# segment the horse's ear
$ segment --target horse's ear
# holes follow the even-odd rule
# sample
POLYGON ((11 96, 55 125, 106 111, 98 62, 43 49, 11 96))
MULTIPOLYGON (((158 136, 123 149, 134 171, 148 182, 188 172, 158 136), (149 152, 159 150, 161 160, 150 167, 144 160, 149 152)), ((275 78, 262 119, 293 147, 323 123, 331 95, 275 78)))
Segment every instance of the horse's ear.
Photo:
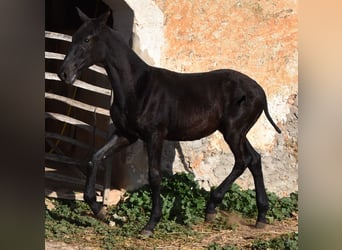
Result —
POLYGON ((76 9, 80 18, 83 22, 85 22, 91 19, 77 7, 76 8, 76 9))
POLYGON ((96 19, 97 22, 101 25, 106 25, 109 15, 110 17, 111 11, 109 10, 107 11, 96 19))

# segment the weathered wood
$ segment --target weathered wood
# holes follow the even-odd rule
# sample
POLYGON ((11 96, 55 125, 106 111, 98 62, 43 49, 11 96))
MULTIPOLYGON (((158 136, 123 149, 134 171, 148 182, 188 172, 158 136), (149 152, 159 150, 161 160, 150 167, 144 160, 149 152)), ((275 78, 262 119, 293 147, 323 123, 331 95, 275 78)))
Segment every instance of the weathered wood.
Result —
MULTIPOLYGON (((80 170, 81 169, 73 165, 69 165, 71 166, 68 166, 68 171, 70 168, 70 170, 75 178, 84 179, 86 179, 86 175, 80 170)), ((57 171, 57 169, 52 167, 53 168, 47 167, 45 167, 45 171, 48 171, 53 172, 57 171)), ((71 173, 70 174, 71 176, 71 173)))
MULTIPOLYGON (((50 179, 55 181, 59 181, 71 184, 75 184, 80 186, 84 186, 86 182, 86 180, 84 179, 77 178, 64 175, 56 173, 53 172, 53 169, 49 168, 46 168, 45 171, 45 178, 50 179)), ((101 190, 101 191, 105 188, 101 185, 96 183, 95 187, 97 190, 101 190)))
POLYGON ((69 137, 54 133, 49 132, 45 132, 45 137, 47 138, 51 138, 60 140, 74 145, 77 146, 87 149, 92 148, 93 150, 92 146, 89 145, 81 142, 75 139, 69 137))
POLYGON ((98 115, 99 114, 107 116, 110 116, 109 110, 107 109, 106 109, 92 105, 91 105, 78 101, 72 99, 67 97, 58 95, 51 93, 45 92, 45 98, 57 100, 65 103, 71 106, 84 110, 94 113, 95 111, 98 115))
MULTIPOLYGON (((83 193, 79 192, 75 192, 72 194, 68 193, 64 193, 60 192, 45 188, 45 196, 52 198, 66 199, 71 200, 77 200, 84 201, 83 197, 83 193)), ((96 201, 99 202, 103 202, 103 197, 99 195, 96 196, 96 201)))
MULTIPOLYGON (((70 124, 83 129, 91 133, 93 133, 94 131, 94 127, 84 122, 79 120, 62 114, 50 112, 45 112, 45 118, 49 118, 53 119, 70 124)), ((107 133, 104 132, 96 128, 95 127, 95 135, 99 136, 106 139, 107 137, 107 133)))
POLYGON ((107 75, 107 74, 106 70, 102 67, 95 65, 91 66, 90 65, 89 69, 101 74, 105 75, 106 77, 107 75))
MULTIPOLYGON (((48 59, 64 60, 65 56, 66 55, 58 53, 52 52, 45 52, 45 58, 48 59)), ((95 65, 91 66, 90 65, 89 69, 101 74, 108 76, 106 70, 102 67, 95 65)))
POLYGON ((65 56, 65 55, 60 53, 50 52, 45 51, 45 59, 53 59, 60 60, 64 60, 65 56))
MULTIPOLYGON (((107 116, 109 116, 109 110, 91 105, 62 96, 51 93, 45 93, 45 98, 59 101, 83 110, 107 116)), ((46 112, 46 118, 54 119, 63 122, 79 127, 93 133, 94 129, 92 126, 84 122, 68 116, 50 112, 46 112)), ((50 180, 63 182, 75 185, 85 185, 85 180, 81 174, 81 178, 76 178, 59 174, 53 172, 53 169, 45 168, 45 177, 50 180)), ((76 166, 83 164, 79 161, 66 156, 47 153, 45 155, 45 159, 62 164, 69 165, 68 168, 72 167, 76 170, 80 171, 76 166)), ((113 97, 112 90, 100 87, 95 84, 88 83, 77 79, 73 86, 97 93, 113 97)), ((67 193, 62 191, 45 189, 46 196, 50 197, 77 200, 83 200, 83 193, 81 192, 67 193)), ((51 138, 63 141, 86 149, 90 148, 90 146, 75 139, 54 133, 46 132, 46 139, 51 138)), ((45 31, 45 37, 49 39, 55 39, 70 42, 72 41, 72 36, 55 32, 45 31)), ((65 56, 64 54, 52 52, 45 52, 45 59, 64 60, 65 56)), ((106 70, 102 66, 93 65, 88 69, 107 76, 106 70)), ((60 80, 56 73, 45 72, 45 79, 49 80, 60 81, 60 80)), ((97 202, 104 202, 104 198, 102 197, 100 192, 96 192, 96 198, 97 202)), ((100 130, 96 129, 95 133, 101 137, 106 138, 107 134, 100 130)), ((107 186, 106 191, 107 195, 110 188, 110 181, 107 175, 106 182, 107 186)), ((104 192, 104 186, 96 184, 96 189, 100 190, 104 192)), ((105 173, 108 175, 108 169, 105 173)))
POLYGON ((51 39, 61 40, 69 42, 73 41, 72 40, 72 36, 60 33, 48 31, 45 31, 45 37, 51 39))
POLYGON ((69 157, 55 154, 49 153, 45 153, 45 159, 48 160, 65 164, 69 165, 80 166, 82 165, 81 161, 75 160, 69 157))
MULTIPOLYGON (((83 89, 101 94, 108 95, 106 96, 111 96, 111 94, 112 90, 96 86, 80 80, 76 80, 73 84, 73 86, 78 87, 83 89)), ((45 73, 45 79, 59 81, 61 81, 57 74, 56 73, 46 72, 45 73)))

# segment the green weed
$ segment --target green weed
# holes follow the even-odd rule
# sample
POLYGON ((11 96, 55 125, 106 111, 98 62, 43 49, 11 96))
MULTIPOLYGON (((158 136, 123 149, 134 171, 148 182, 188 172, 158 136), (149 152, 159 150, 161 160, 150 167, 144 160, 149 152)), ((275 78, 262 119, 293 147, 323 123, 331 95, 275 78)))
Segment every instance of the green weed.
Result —
MULTIPOLYGON (((257 216, 256 195, 254 190, 242 190, 238 185, 234 183, 231 188, 226 194, 224 198, 220 207, 223 210, 236 211, 248 217, 252 218, 257 216)), ((267 192, 267 197, 268 195, 270 209, 267 216, 270 221, 276 220, 280 220, 291 217, 294 212, 298 212, 298 193, 291 193, 289 197, 283 197, 281 198, 277 197, 275 193, 267 192)))
MULTIPOLYGON (((52 200, 55 204, 55 209, 50 210, 46 209, 45 218, 45 234, 47 239, 53 239, 66 242, 71 242, 81 238, 81 242, 84 237, 96 238, 105 249, 115 249, 114 246, 118 241, 128 237, 137 237, 148 220, 150 215, 151 205, 150 189, 146 187, 135 192, 127 193, 128 197, 125 202, 121 202, 115 207, 108 208, 108 219, 115 222, 116 226, 112 227, 105 223, 101 222, 94 218, 87 204, 79 201, 52 200)), ((206 203, 210 195, 210 193, 200 188, 195 180, 193 175, 181 173, 168 178, 164 178, 162 182, 162 204, 163 218, 157 226, 154 237, 157 238, 163 238, 167 237, 171 234, 181 237, 196 236, 196 232, 190 226, 203 222, 206 203)), ((227 192, 220 207, 221 210, 238 212, 244 216, 255 218, 257 213, 255 198, 255 192, 252 190, 242 190, 238 185, 233 184, 229 192, 227 192)), ((297 212, 298 194, 293 192, 290 197, 278 198, 274 193, 267 193, 269 198, 270 206, 268 217, 271 220, 280 220, 291 216, 292 212, 297 212)), ((213 226, 214 230, 228 229, 234 230, 237 225, 232 225, 222 219, 218 218, 213 226)), ((216 244, 212 244, 208 249, 217 249, 221 250, 234 249, 233 247, 227 247, 223 248, 216 244)), ((255 242, 255 249, 259 249, 264 244, 270 244, 272 243, 255 242)), ((294 244, 290 239, 288 245, 294 244)))
POLYGON ((215 242, 215 243, 212 244, 208 246, 207 250, 236 250, 238 249, 234 246, 221 246, 215 242))
POLYGON ((284 250, 294 250, 299 249, 298 242, 298 234, 299 233, 295 232, 294 233, 286 234, 274 239, 268 241, 262 240, 259 239, 253 242, 252 247, 253 250, 265 250, 269 249, 284 250))

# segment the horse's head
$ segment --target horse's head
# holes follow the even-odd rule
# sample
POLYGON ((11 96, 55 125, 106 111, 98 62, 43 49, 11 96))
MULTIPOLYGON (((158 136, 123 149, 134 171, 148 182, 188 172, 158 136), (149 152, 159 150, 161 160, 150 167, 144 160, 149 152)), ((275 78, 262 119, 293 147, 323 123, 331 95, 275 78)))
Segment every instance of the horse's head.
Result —
POLYGON ((85 15, 82 11, 77 8, 78 13, 80 17, 83 22, 82 26, 76 31, 72 38, 72 41, 70 49, 64 60, 60 70, 59 74, 58 74, 61 80, 68 84, 74 83, 76 79, 79 75, 82 70, 94 64, 102 62, 104 60, 106 52, 106 47, 103 39, 101 39, 101 32, 105 29, 107 20, 110 13, 109 11, 96 19, 92 19, 85 15))

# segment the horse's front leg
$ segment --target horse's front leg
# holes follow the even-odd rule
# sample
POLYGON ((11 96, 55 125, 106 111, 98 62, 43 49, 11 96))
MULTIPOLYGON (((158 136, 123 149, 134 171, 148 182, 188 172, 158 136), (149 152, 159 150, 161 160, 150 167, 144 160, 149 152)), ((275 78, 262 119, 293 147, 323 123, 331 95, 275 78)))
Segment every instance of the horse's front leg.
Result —
POLYGON ((114 133, 107 143, 94 154, 91 161, 89 163, 85 189, 84 194, 84 199, 90 207, 93 212, 98 218, 103 220, 105 217, 106 211, 102 204, 96 202, 96 192, 95 188, 97 171, 99 166, 103 160, 114 152, 123 147, 127 146, 133 142, 124 137, 120 137, 114 133))
POLYGON ((149 168, 149 183, 151 188, 152 196, 152 208, 150 218, 148 222, 142 231, 142 235, 147 236, 152 235, 155 227, 160 220, 162 216, 162 206, 160 194, 161 192, 161 182, 162 178, 161 171, 161 158, 163 142, 164 138, 163 133, 155 132, 150 137, 147 141, 148 160, 149 168))

